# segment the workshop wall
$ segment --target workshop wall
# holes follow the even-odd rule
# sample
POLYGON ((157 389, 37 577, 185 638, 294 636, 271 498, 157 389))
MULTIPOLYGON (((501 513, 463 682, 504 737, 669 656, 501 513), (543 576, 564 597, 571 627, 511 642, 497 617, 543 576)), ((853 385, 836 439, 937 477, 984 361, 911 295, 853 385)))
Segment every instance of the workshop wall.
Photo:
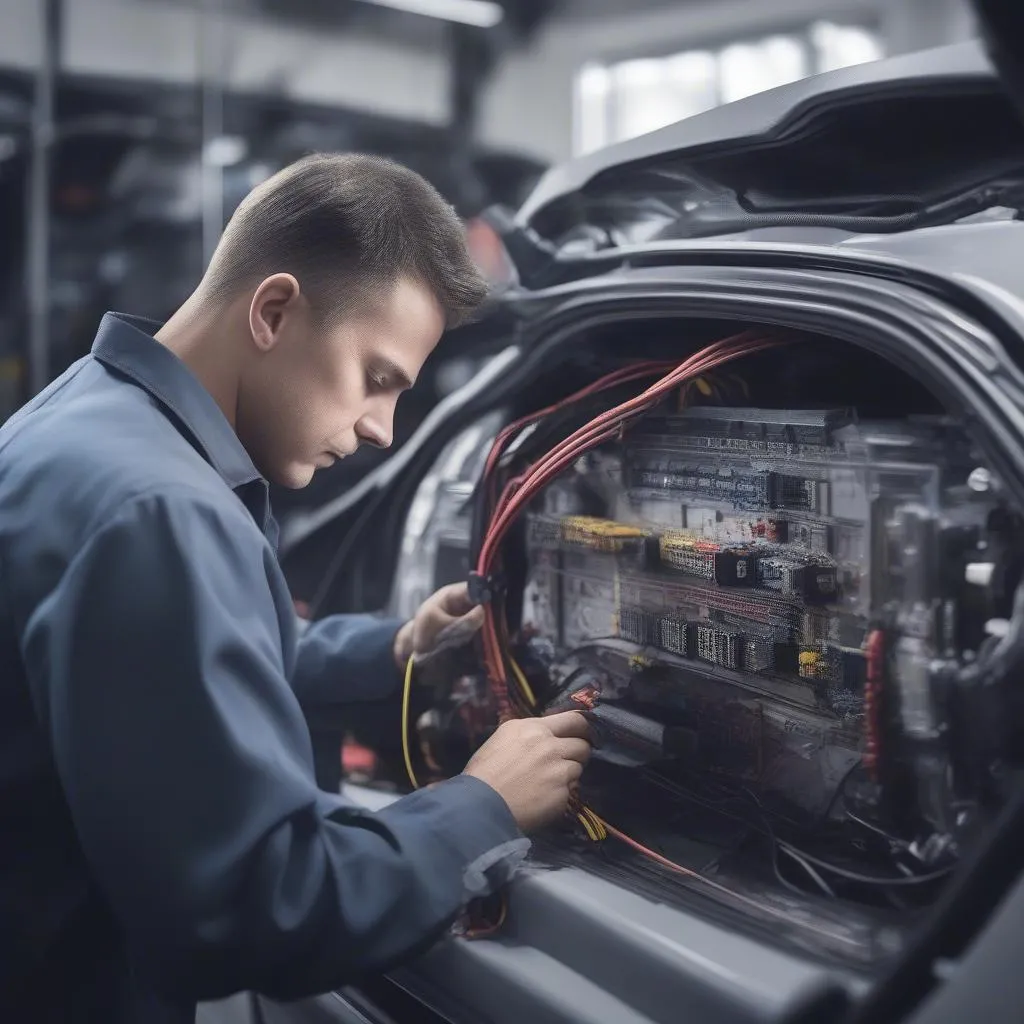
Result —
MULTIPOLYGON (((64 67, 76 71, 184 82, 198 81, 203 46, 222 46, 226 89, 279 92, 298 100, 326 103, 435 124, 443 123, 447 112, 449 72, 444 50, 356 34, 332 35, 251 16, 227 15, 212 31, 209 18, 203 44, 197 5, 176 4, 167 0, 65 0, 64 67)), ((819 18, 876 24, 889 54, 969 38, 972 24, 965 0, 717 0, 693 0, 615 13, 605 5, 576 0, 544 27, 528 50, 513 53, 500 67, 485 93, 481 122, 482 141, 555 161, 572 156, 574 75, 587 60, 659 55, 728 41, 739 33, 759 34, 792 28, 819 18)), ((0 0, 0 67, 32 68, 38 58, 40 38, 36 5, 21 0, 0 0)))
POLYGON ((972 35, 971 15, 965 0, 771 0, 700 0, 647 11, 636 10, 590 18, 580 17, 587 0, 581 0, 577 6, 550 23, 532 50, 507 59, 488 91, 482 121, 484 139, 527 151, 556 162, 573 156, 574 75, 586 61, 656 56, 730 42, 738 36, 755 36, 798 28, 819 18, 877 26, 887 53, 895 54, 967 39, 972 35))
MULTIPOLYGON (((62 38, 63 68, 70 72, 186 83, 198 82, 205 44, 221 48, 226 90, 279 92, 296 100, 366 109, 383 115, 440 123, 446 118, 447 63, 444 54, 361 35, 331 35, 277 21, 235 14, 217 18, 200 16, 199 5, 144 0, 66 0, 62 38)), ((37 6, 24 0, 0 0, 0 67, 31 69, 38 64, 41 34, 37 6)))

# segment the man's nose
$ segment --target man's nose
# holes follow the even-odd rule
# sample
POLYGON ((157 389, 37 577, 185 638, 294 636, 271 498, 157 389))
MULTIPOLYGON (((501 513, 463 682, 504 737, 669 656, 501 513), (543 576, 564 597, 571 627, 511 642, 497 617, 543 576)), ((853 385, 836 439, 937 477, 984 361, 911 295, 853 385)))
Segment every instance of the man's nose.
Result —
POLYGON ((380 418, 367 416, 358 421, 356 431, 361 441, 379 448, 387 448, 391 446, 393 439, 393 430, 391 418, 385 424, 380 418))

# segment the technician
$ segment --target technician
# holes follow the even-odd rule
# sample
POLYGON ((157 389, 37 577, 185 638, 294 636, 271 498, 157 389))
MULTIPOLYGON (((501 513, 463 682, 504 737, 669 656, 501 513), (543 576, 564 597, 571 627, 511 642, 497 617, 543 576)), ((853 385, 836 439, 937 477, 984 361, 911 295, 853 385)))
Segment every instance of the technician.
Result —
POLYGON ((305 711, 326 704, 344 704, 351 713, 398 698, 401 668, 413 653, 430 651, 440 630, 462 616, 479 623, 462 587, 446 588, 429 599, 410 623, 355 616, 326 618, 299 637, 290 596, 277 561, 267 480, 295 489, 363 443, 388 446, 396 400, 413 383, 446 327, 464 321, 485 295, 455 214, 421 177, 388 161, 362 156, 312 156, 257 187, 235 212, 197 290, 165 326, 107 313, 90 353, 0 429, 0 1020, 161 1024, 194 1020, 195 1002, 249 989, 287 1000, 321 992, 408 957, 439 937, 469 900, 505 882, 526 852, 525 833, 563 813, 590 751, 585 720, 575 713, 503 724, 458 777, 369 814, 316 787, 305 711))

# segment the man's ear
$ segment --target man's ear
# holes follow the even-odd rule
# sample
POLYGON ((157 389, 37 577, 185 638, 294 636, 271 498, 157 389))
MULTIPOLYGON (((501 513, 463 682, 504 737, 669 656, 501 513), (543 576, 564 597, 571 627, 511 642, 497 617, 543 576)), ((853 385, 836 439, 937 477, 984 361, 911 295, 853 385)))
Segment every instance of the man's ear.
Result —
POLYGON ((276 343, 280 336, 283 323, 288 315, 293 315, 299 306, 301 290, 297 280, 292 274, 280 273, 264 279, 254 292, 249 311, 249 326, 254 343, 262 351, 269 351, 276 343))

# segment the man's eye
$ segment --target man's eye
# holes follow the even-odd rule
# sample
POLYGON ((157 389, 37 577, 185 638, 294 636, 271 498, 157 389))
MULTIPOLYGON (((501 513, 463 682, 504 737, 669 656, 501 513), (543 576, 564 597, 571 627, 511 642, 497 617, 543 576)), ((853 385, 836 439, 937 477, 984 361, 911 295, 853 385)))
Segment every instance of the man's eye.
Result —
POLYGON ((369 373, 370 384, 377 390, 383 390, 386 388, 387 382, 385 375, 381 373, 369 373))

